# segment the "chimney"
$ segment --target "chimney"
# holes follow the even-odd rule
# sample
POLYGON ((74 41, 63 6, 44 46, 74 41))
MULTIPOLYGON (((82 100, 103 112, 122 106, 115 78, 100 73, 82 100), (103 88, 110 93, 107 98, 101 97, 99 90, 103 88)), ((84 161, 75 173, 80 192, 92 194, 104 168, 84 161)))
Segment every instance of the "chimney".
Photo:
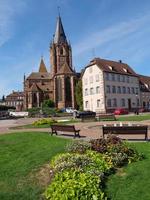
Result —
POLYGON ((122 60, 119 60, 119 63, 122 63, 122 60))

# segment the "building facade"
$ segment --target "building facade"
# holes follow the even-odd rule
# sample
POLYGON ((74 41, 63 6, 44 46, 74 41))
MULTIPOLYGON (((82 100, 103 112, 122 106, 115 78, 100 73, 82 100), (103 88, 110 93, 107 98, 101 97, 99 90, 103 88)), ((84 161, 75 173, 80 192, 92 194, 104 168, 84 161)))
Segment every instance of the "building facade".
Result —
POLYGON ((150 109, 150 77, 141 75, 139 75, 140 86, 141 96, 141 106, 142 108, 146 108, 150 109))
POLYGON ((23 109, 24 96, 24 92, 15 91, 11 91, 13 92, 7 96, 6 95, 5 101, 5 105, 11 107, 15 107, 16 109, 16 111, 22 111, 23 109))
POLYGON ((141 106, 141 97, 139 79, 138 75, 126 64, 125 64, 120 61, 118 62, 106 60, 98 58, 96 58, 90 62, 90 63, 85 69, 82 75, 83 97, 83 104, 84 110, 91 110, 97 112, 101 112, 105 113, 107 112, 111 112, 117 108, 123 108, 127 109, 131 111, 141 106))
POLYGON ((32 108, 41 106, 43 101, 47 99, 51 99, 55 103, 55 107, 59 108, 70 107, 75 108, 76 105, 75 100, 75 84, 77 79, 77 75, 72 65, 72 51, 71 46, 66 37, 60 15, 57 20, 56 31, 53 39, 50 45, 50 60, 51 68, 49 73, 47 69, 42 58, 40 64, 38 72, 31 73, 28 77, 24 77, 24 92, 25 96, 24 101, 24 109, 32 108))

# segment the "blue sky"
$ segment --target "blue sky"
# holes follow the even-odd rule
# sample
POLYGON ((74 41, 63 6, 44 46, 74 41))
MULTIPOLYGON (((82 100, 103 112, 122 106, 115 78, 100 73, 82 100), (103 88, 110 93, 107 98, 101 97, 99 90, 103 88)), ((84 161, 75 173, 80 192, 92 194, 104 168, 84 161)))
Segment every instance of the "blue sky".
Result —
POLYGON ((94 57, 99 57, 114 60, 121 60, 129 65, 138 73, 150 76, 150 69, 149 65, 150 57, 150 0, 124 0, 126 1, 118 0, 42 0, 0 0, 0 71, 0 98, 3 94, 6 95, 13 90, 22 90, 23 86, 23 74, 29 75, 33 71, 37 71, 39 66, 41 55, 43 55, 48 70, 50 70, 49 53, 49 48, 50 42, 55 31, 57 14, 58 16, 57 5, 61 6, 60 11, 66 35, 72 46, 73 58, 73 64, 78 72, 94 57))

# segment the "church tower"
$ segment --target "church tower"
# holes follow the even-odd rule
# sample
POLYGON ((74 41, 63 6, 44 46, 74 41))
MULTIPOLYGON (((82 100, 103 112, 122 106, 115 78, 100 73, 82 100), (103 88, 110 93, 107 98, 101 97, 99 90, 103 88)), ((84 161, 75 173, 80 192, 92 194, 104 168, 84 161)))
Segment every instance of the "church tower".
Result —
POLYGON ((56 107, 60 108, 69 107, 75 107, 75 97, 74 95, 75 91, 75 86, 76 74, 73 69, 72 66, 72 51, 71 46, 68 42, 65 34, 61 18, 59 15, 57 19, 56 30, 53 39, 50 46, 50 55, 51 69, 51 73, 54 79, 54 99, 56 107))

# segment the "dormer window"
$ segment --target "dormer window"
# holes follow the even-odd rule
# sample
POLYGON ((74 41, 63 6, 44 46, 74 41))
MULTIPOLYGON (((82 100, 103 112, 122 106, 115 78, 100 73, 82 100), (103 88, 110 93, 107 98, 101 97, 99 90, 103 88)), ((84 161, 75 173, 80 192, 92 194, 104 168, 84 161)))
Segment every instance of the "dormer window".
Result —
POLYGON ((108 67, 112 72, 113 68, 113 67, 109 65, 108 67))
POLYGON ((144 83, 145 87, 148 88, 148 84, 144 83))
POLYGON ((127 72, 129 71, 125 68, 123 68, 124 72, 128 73, 127 72))

